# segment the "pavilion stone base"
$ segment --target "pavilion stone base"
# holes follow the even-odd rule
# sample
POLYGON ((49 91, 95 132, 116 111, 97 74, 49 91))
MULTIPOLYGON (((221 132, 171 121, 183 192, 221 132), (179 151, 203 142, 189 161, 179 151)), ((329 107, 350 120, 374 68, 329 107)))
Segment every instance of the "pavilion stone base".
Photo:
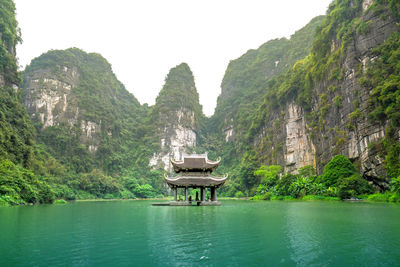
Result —
POLYGON ((169 205, 172 206, 191 206, 192 204, 190 202, 186 201, 173 201, 169 202, 169 205))
POLYGON ((204 202, 200 202, 200 206, 220 206, 221 204, 221 202, 217 201, 202 201, 204 202))
POLYGON ((185 201, 172 201, 168 203, 170 204, 168 205, 173 206, 193 206, 191 205, 197 206, 195 205, 204 206, 220 206, 221 204, 221 202, 217 201, 191 201, 193 202, 185 201))

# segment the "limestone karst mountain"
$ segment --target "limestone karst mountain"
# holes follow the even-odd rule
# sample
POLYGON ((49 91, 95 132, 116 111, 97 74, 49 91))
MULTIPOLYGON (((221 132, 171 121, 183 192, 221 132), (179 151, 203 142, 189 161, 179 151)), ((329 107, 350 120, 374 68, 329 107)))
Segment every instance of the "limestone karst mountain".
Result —
POLYGON ((114 74, 109 63, 99 54, 85 52, 77 48, 49 51, 38 57, 19 75, 17 71, 15 45, 20 40, 13 1, 1 1, 0 42, 0 156, 6 163, 0 163, 0 168, 10 168, 19 174, 11 177, 22 177, 41 192, 41 197, 29 198, 32 194, 19 198, 12 178, 4 181, 1 193, 16 203, 24 202, 49 201, 56 195, 73 199, 77 197, 111 197, 152 196, 166 193, 161 174, 170 170, 169 158, 181 159, 183 153, 208 152, 211 159, 222 157, 219 173, 230 173, 230 178, 220 192, 231 197, 237 192, 253 195, 261 181, 253 172, 262 164, 282 166, 284 172, 294 174, 302 167, 313 165, 320 175, 326 164, 336 155, 342 154, 350 159, 362 177, 381 190, 388 189, 390 179, 400 175, 400 113, 399 96, 400 4, 398 0, 334 0, 324 16, 317 17, 290 37, 268 41, 255 50, 250 50, 239 58, 231 61, 223 79, 215 113, 210 119, 204 116, 192 72, 187 64, 183 63, 171 69, 154 106, 142 105, 125 88, 114 74))
POLYGON ((115 76, 109 63, 100 55, 93 53, 89 54, 76 48, 71 49, 50 51, 33 60, 24 72, 23 83, 23 101, 37 129, 40 142, 48 146, 53 155, 74 170, 81 172, 90 171, 94 168, 100 168, 110 174, 119 174, 126 168, 134 163, 138 156, 134 153, 143 141, 144 133, 144 119, 147 114, 146 106, 141 106, 134 96, 128 92, 115 76))
POLYGON ((156 103, 152 110, 151 117, 151 121, 155 129, 155 134, 159 137, 160 149, 156 151, 150 161, 150 165, 154 167, 160 166, 166 170, 171 170, 170 158, 182 159, 182 153, 187 153, 193 151, 198 142, 198 133, 205 118, 202 111, 202 107, 199 102, 199 96, 196 89, 193 75, 189 67, 185 62, 171 69, 166 78, 165 83, 156 100, 156 103))
MULTIPOLYGON (((397 56, 399 33, 399 1, 349 1, 332 1, 324 19, 314 35, 310 53, 290 67, 289 71, 271 78, 276 63, 276 72, 281 63, 279 55, 263 63, 259 55, 264 47, 273 46, 273 42, 267 43, 255 51, 250 51, 238 59, 230 63, 222 84, 222 89, 213 123, 220 140, 224 140, 222 147, 227 147, 228 159, 232 154, 241 159, 240 165, 236 170, 237 188, 243 180, 248 189, 260 183, 253 175, 254 168, 262 163, 268 165, 275 164, 283 166, 285 172, 296 173, 299 168, 308 165, 313 165, 319 174, 323 172, 323 167, 334 155, 342 154, 350 158, 357 167, 362 176, 382 188, 387 188, 390 178, 399 176, 399 142, 398 103, 395 99, 399 91, 398 77, 399 73, 397 56)), ((274 52, 280 50, 278 45, 274 52)), ((283 42, 275 39, 276 43, 283 42)))

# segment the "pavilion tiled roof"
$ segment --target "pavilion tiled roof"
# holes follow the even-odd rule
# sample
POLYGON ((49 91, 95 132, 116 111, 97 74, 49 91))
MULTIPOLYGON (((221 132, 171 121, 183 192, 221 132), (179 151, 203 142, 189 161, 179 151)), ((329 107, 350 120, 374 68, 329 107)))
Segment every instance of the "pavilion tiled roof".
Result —
POLYGON ((184 155, 182 161, 178 161, 171 159, 171 162, 173 166, 175 172, 180 173, 178 172, 185 171, 214 171, 218 166, 220 162, 220 158, 216 161, 212 161, 208 159, 207 154, 192 154, 190 155, 184 155))

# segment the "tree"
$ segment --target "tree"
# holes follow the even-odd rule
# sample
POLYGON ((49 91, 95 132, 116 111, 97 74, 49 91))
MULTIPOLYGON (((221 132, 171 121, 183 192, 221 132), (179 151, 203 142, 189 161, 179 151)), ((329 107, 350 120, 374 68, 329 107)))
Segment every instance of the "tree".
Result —
POLYGON ((357 195, 364 194, 368 194, 373 193, 373 188, 365 179, 361 178, 359 174, 353 174, 352 176, 341 179, 338 183, 338 196, 342 199, 348 199, 352 197, 356 197, 357 195))
POLYGON ((134 193, 137 197, 142 198, 149 198, 154 197, 154 191, 152 186, 148 184, 144 184, 146 185, 141 185, 137 186, 134 190, 134 193))
POLYGON ((354 166, 348 158, 342 155, 337 155, 325 166, 324 171, 321 177, 321 181, 324 185, 328 186, 332 186, 337 184, 341 179, 348 177, 356 173, 355 167, 354 166))
POLYGON ((261 165, 261 166, 258 170, 254 171, 254 175, 259 176, 261 176, 261 184, 266 184, 267 186, 271 186, 275 185, 279 178, 279 175, 282 171, 282 167, 278 165, 270 165, 272 166, 261 165))

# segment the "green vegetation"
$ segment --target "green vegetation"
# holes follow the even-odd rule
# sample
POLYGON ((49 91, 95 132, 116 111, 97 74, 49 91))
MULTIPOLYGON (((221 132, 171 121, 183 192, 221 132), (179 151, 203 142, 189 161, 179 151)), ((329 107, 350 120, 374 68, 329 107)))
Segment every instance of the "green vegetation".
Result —
POLYGON ((54 201, 53 204, 67 204, 68 202, 66 200, 62 199, 58 199, 54 201))
POLYGON ((15 55, 15 47, 21 40, 19 29, 17 26, 17 22, 15 18, 15 6, 12 0, 1 0, 0 3, 0 69, 0 73, 4 78, 7 84, 18 84, 20 79, 17 71, 17 67, 15 55))
POLYGON ((208 150, 210 158, 222 157, 222 164, 217 170, 217 174, 229 173, 230 177, 219 193, 224 197, 239 197, 251 196, 255 199, 284 200, 302 199, 306 200, 362 198, 373 201, 399 201, 400 147, 399 141, 400 123, 400 33, 396 32, 381 45, 371 50, 369 63, 355 66, 358 81, 369 93, 368 114, 364 114, 365 106, 358 89, 355 93, 345 124, 347 129, 329 125, 332 114, 348 107, 347 98, 340 95, 343 81, 347 78, 343 65, 349 45, 355 36, 367 35, 373 30, 371 22, 366 20, 368 12, 375 13, 385 20, 389 15, 399 20, 399 0, 376 0, 366 11, 362 10, 362 0, 336 0, 330 5, 326 16, 317 17, 289 38, 272 40, 230 62, 222 83, 222 92, 214 115, 209 119, 204 117, 192 73, 188 65, 184 63, 172 68, 154 106, 141 105, 116 78, 109 63, 99 54, 87 53, 77 48, 50 51, 33 60, 23 73, 22 89, 12 88, 20 83, 15 54, 15 45, 21 40, 15 17, 15 8, 12 0, 0 0, 0 81, 4 81, 0 93, 0 205, 60 202, 77 199, 150 198, 168 194, 162 179, 164 170, 149 168, 149 159, 161 148, 160 141, 171 125, 179 124, 196 132, 200 144, 195 151, 200 153, 208 150), (332 148, 317 159, 319 170, 332 155, 338 154, 346 144, 348 131, 358 132, 357 123, 368 120, 370 124, 385 127, 385 138, 368 145, 368 149, 383 158, 388 175, 391 179, 391 191, 375 194, 371 185, 359 175, 351 161, 342 155, 334 156, 319 176, 312 166, 302 167, 296 175, 282 172, 282 167, 275 165, 283 160, 286 147, 282 137, 286 130, 284 123, 288 104, 296 103, 305 113, 308 134, 315 143, 330 138, 332 148), (44 127, 38 114, 31 120, 21 102, 30 79, 36 79, 43 84, 43 72, 61 81, 66 80, 73 85, 66 119, 51 126, 44 127), (83 125, 89 121, 98 127, 91 141, 86 140, 83 125), (78 79, 72 82, 64 69, 76 71, 78 79))
POLYGON ((193 75, 189 67, 186 63, 183 63, 171 69, 166 78, 165 83, 156 100, 156 104, 151 111, 151 119, 153 124, 158 127, 165 126, 166 122, 172 125, 178 123, 184 127, 192 129, 199 129, 204 120, 204 116, 202 112, 202 107, 199 103, 199 97, 195 85, 193 75), (181 117, 177 117, 177 112, 181 112, 181 117))
POLYGON ((350 177, 352 175, 356 173, 355 167, 354 166, 347 157, 346 157, 342 155, 337 155, 325 166, 324 171, 320 179, 319 180, 325 184, 323 185, 330 186, 337 184, 339 180, 341 180, 346 177, 350 177))
MULTIPOLYGON (((291 174, 285 174, 279 175, 281 168, 280 166, 267 166, 263 165, 253 173, 258 176, 262 176, 260 185, 258 187, 257 194, 252 199, 272 200, 275 199, 285 199, 285 197, 296 198, 306 200, 325 200, 348 199, 358 197, 367 194, 372 194, 374 191, 372 186, 358 174, 349 159, 342 155, 336 155, 325 167, 322 176, 315 176, 315 169, 311 166, 300 167, 299 174, 295 175, 291 174)), ((393 188, 397 188, 398 183, 396 179, 393 183, 393 188)))
MULTIPOLYGON (((47 147, 46 149, 72 172, 79 173, 86 173, 96 169, 101 169, 105 174, 114 176, 122 174, 125 170, 137 166, 143 166, 144 158, 150 155, 149 149, 153 140, 149 139, 149 128, 145 121, 148 111, 147 106, 141 106, 135 98, 124 87, 117 79, 112 71, 109 63, 100 55, 93 53, 88 54, 76 48, 50 51, 33 60, 24 73, 24 89, 27 85, 26 82, 33 77, 39 77, 44 70, 50 69, 50 73, 62 81, 67 79, 63 68, 76 69, 80 79, 74 86, 72 93, 77 101, 69 104, 73 113, 78 107, 79 111, 77 123, 72 127, 66 122, 43 129, 38 117, 34 121, 38 134, 38 142, 47 147), (94 137, 97 148, 97 154, 90 153, 87 145, 82 145, 82 132, 81 123, 90 122, 98 124, 101 131, 94 137)), ((69 119, 74 119, 74 114, 71 114, 69 119)))
POLYGON ((380 46, 373 50, 373 56, 378 60, 371 62, 361 79, 362 85, 372 90, 368 101, 369 107, 369 111, 368 118, 372 123, 376 123, 384 125, 389 122, 386 128, 386 133, 384 141, 384 148, 383 153, 385 158, 387 171, 390 177, 396 177, 400 175, 400 147, 397 133, 400 129, 400 83, 400 32, 396 32, 380 46))
POLYGON ((70 200, 76 199, 153 197, 165 193, 166 189, 162 185, 162 173, 158 170, 149 170, 148 161, 154 151, 158 146, 157 138, 154 134, 154 128, 148 120, 150 111, 147 105, 141 106, 116 78, 109 63, 101 56, 93 53, 89 54, 76 48, 50 51, 33 60, 25 70, 23 87, 28 86, 27 82, 31 79, 40 78, 44 71, 62 81, 72 82, 65 72, 65 68, 75 71, 80 79, 73 84, 70 107, 74 110, 79 109, 78 118, 72 117, 77 122, 72 128, 66 118, 64 122, 44 128, 38 116, 33 118, 37 134, 37 143, 35 153, 38 159, 34 168, 35 173, 52 178, 47 180, 55 193, 55 197, 70 200), (96 153, 89 152, 88 145, 83 141, 81 123, 90 122, 98 124, 100 131, 93 136, 94 143, 97 147, 96 153))
POLYGON ((13 85, 19 84, 20 78, 18 74, 15 53, 15 47, 17 43, 21 41, 15 18, 15 8, 14 3, 10 0, 1 0, 0 3, 0 160, 8 159, 15 163, 20 164, 28 168, 31 167, 33 160, 33 145, 35 137, 34 130, 31 122, 22 103, 20 92, 14 89, 13 85))
POLYGON ((0 204, 4 204, 9 203, 9 204, 46 203, 52 202, 55 198, 55 194, 48 184, 43 178, 36 175, 33 172, 15 164, 8 160, 0 162, 0 204))
MULTIPOLYGON (((221 195, 233 197, 236 191, 240 191, 246 195, 254 194, 260 181, 253 173, 262 162, 273 163, 282 148, 282 144, 276 144, 275 150, 267 154, 260 154, 252 148, 252 137, 261 130, 263 116, 259 113, 265 114, 280 103, 276 95, 271 94, 270 88, 278 86, 281 82, 301 86, 301 84, 297 84, 298 79, 294 78, 285 82, 286 72, 291 69, 295 62, 305 57, 310 51, 315 30, 323 20, 325 16, 320 16, 313 19, 310 23, 292 35, 290 39, 283 38, 269 41, 255 50, 250 50, 239 58, 230 62, 221 84, 222 92, 218 99, 215 114, 207 120, 205 126, 200 133, 200 144, 202 151, 208 151, 211 158, 221 157, 222 164, 217 170, 218 174, 229 172, 229 179, 221 191, 221 195), (224 134, 225 129, 232 129, 234 133, 234 142, 226 142, 224 134), (268 103, 263 103, 264 99, 268 99, 268 103)), ((284 114, 279 114, 267 119, 275 121, 274 129, 268 129, 268 140, 262 140, 263 148, 275 143, 273 133, 282 130, 280 120, 284 114)))
MULTIPOLYGON (((222 86, 223 91, 217 106, 215 117, 211 119, 214 128, 224 130, 216 122, 232 123, 235 134, 235 144, 233 155, 240 159, 238 167, 232 166, 231 177, 236 181, 226 185, 230 188, 223 193, 231 194, 235 188, 251 196, 257 191, 257 185, 262 177, 254 175, 254 160, 259 167, 262 163, 272 165, 282 161, 283 154, 282 141, 279 137, 285 130, 281 125, 270 122, 281 121, 288 104, 294 102, 304 109, 311 138, 318 144, 322 138, 329 138, 326 127, 328 116, 343 105, 343 97, 337 93, 344 79, 343 66, 349 45, 355 36, 368 34, 372 26, 371 22, 366 20, 370 16, 362 16, 370 12, 378 12, 398 17, 400 1, 375 1, 367 11, 362 11, 362 1, 337 0, 332 2, 325 17, 316 29, 311 48, 309 55, 305 54, 285 70, 276 75, 272 75, 262 83, 251 83, 262 79, 255 74, 264 71, 264 78, 267 69, 252 64, 257 63, 259 50, 252 50, 230 64, 222 86), (234 109, 235 113, 231 114, 224 104, 225 99, 228 99, 234 108, 246 105, 246 108, 234 109), (264 95, 264 101, 260 101, 259 95, 264 95), (224 88, 231 88, 226 92, 224 96, 224 88), (221 114, 228 114, 220 118, 221 114), (258 111, 253 109, 258 106, 258 111)), ((373 49, 371 58, 375 59, 367 64, 367 70, 364 74, 360 63, 357 76, 360 80, 360 84, 371 89, 369 102, 370 112, 368 116, 370 122, 388 125, 379 155, 384 158, 388 177, 398 177, 400 170, 400 146, 398 140, 399 125, 396 118, 400 116, 398 103, 399 81, 399 31, 377 48, 373 49)), ((368 191, 361 177, 349 175, 345 181, 335 186, 335 197, 339 193, 346 197, 359 194, 360 191, 368 191)), ((348 117, 347 131, 355 131, 358 123, 366 119, 360 106, 359 98, 352 101, 352 109, 348 117)), ((332 128, 332 138, 335 143, 333 150, 325 153, 337 154, 343 149, 348 139, 346 130, 332 128)), ((326 183, 336 184, 334 176, 325 181, 321 177, 317 182, 329 187, 326 183)), ((306 185, 303 191, 309 190, 306 185)), ((325 160, 317 159, 325 164, 325 160)), ((358 97, 358 91, 353 94, 358 97)))

